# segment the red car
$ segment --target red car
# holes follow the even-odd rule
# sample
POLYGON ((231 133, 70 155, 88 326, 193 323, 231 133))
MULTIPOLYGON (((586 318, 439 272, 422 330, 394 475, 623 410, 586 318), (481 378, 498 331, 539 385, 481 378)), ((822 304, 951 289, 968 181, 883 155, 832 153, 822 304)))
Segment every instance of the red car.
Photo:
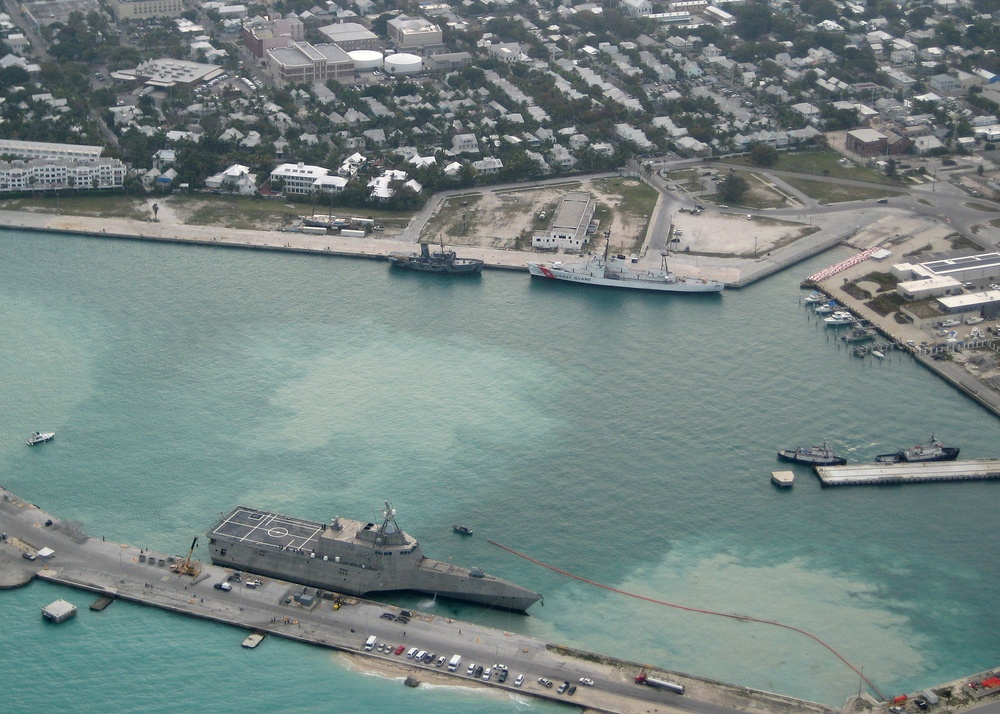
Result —
POLYGON ((400 645, 394 649, 394 655, 398 655, 402 654, 405 649, 405 645, 400 645))

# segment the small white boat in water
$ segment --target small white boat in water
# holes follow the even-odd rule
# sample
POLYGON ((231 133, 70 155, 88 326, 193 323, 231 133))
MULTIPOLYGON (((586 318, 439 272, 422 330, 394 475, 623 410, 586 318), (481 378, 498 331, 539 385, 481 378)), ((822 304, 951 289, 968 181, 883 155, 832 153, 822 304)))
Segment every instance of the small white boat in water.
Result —
POLYGON ((873 350, 871 353, 873 356, 880 360, 884 358, 884 354, 882 351, 878 350, 873 350))
POLYGON ((53 432, 42 432, 34 431, 27 439, 27 445, 32 446, 50 441, 54 439, 55 433, 53 432))
POLYGON ((828 326, 835 326, 851 324, 855 321, 854 316, 848 311, 839 310, 834 312, 828 317, 823 319, 828 326))
POLYGON ((815 314, 831 314, 837 311, 841 306, 833 300, 825 304, 817 305, 814 309, 815 314))
POLYGON ((814 291, 805 297, 803 301, 808 304, 819 303, 824 301, 827 299, 825 295, 817 291, 814 291))

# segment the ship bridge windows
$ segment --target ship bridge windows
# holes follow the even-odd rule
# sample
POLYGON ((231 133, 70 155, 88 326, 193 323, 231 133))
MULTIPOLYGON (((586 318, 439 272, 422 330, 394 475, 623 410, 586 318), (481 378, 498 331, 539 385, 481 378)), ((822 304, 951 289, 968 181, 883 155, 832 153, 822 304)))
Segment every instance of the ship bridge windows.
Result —
POLYGON ((221 550, 220 548, 220 556, 225 557, 227 553, 227 549, 226 548, 222 548, 221 550))

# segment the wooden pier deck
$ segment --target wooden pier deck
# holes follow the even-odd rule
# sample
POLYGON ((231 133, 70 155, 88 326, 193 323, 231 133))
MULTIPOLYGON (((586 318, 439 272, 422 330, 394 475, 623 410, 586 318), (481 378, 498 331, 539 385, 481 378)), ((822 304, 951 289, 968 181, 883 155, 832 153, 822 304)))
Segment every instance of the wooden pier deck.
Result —
POLYGON ((841 486, 901 484, 948 481, 964 481, 1000 479, 1000 459, 983 459, 962 461, 886 464, 855 464, 843 466, 815 467, 823 486, 841 486))

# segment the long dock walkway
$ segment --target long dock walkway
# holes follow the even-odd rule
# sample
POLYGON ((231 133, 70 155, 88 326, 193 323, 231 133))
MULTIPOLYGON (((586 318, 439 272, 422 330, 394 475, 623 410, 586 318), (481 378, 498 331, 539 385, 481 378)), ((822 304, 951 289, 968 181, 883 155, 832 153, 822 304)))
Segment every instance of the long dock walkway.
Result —
POLYGON ((1000 478, 1000 459, 984 459, 980 460, 885 464, 858 464, 842 466, 823 466, 815 468, 823 486, 892 485, 930 482, 987 480, 1000 478))
POLYGON ((719 714, 753 711, 801 712, 805 714, 833 714, 836 709, 819 704, 666 670, 660 670, 686 687, 684 696, 635 684, 632 678, 650 666, 588 652, 583 652, 515 632, 500 630, 417 611, 404 623, 394 621, 399 608, 357 598, 342 598, 334 604, 311 588, 266 577, 252 588, 233 580, 230 592, 214 586, 229 581, 232 570, 198 562, 189 576, 170 568, 186 559, 153 550, 97 538, 0 488, 0 529, 7 537, 0 540, 0 582, 9 587, 26 584, 34 577, 115 598, 345 652, 403 670, 415 678, 441 682, 444 677, 458 684, 488 686, 601 712, 666 714, 683 710, 719 714), (365 640, 374 635, 379 643, 417 647, 449 657, 458 652, 464 660, 455 673, 387 651, 365 651, 365 640), (506 683, 477 681, 464 674, 469 663, 489 664, 498 661, 507 664, 511 674, 506 683), (580 686, 571 698, 538 683, 539 676, 557 682, 577 682, 580 677, 592 678, 595 686, 580 686), (20 553, 35 554, 47 547, 54 553, 29 562, 20 553), (515 689, 512 683, 519 672, 525 675, 524 685, 515 689))

